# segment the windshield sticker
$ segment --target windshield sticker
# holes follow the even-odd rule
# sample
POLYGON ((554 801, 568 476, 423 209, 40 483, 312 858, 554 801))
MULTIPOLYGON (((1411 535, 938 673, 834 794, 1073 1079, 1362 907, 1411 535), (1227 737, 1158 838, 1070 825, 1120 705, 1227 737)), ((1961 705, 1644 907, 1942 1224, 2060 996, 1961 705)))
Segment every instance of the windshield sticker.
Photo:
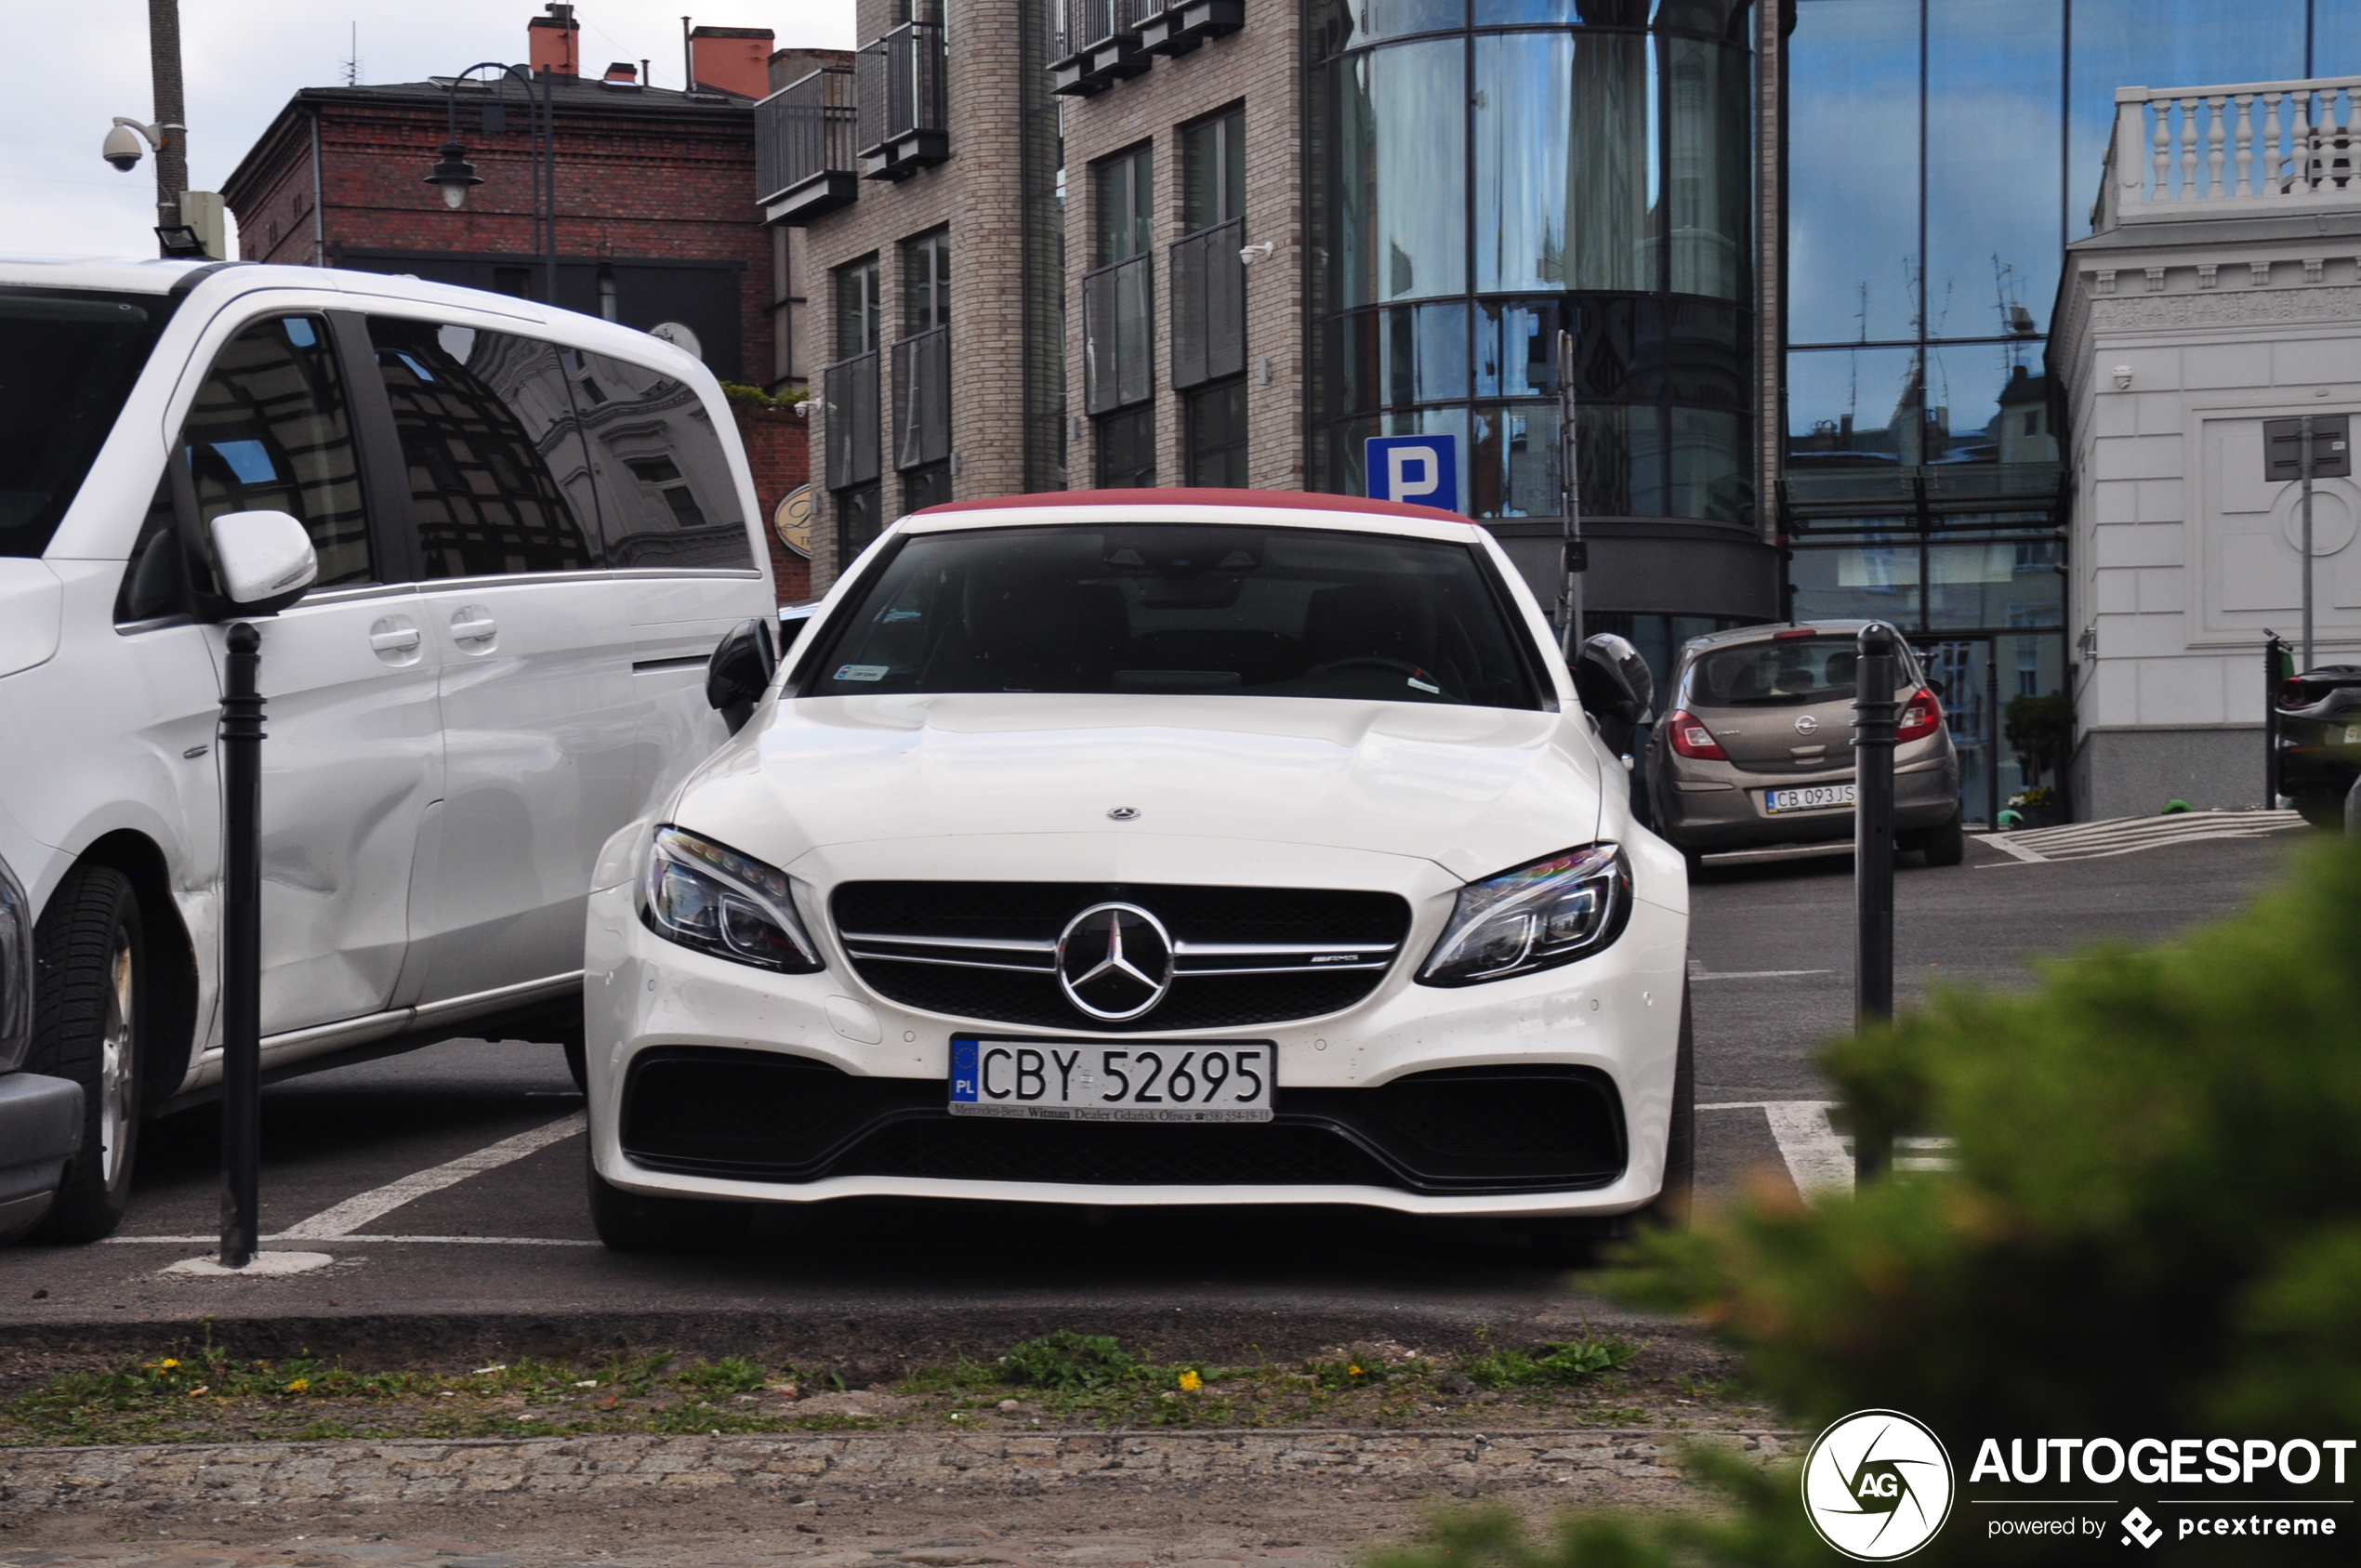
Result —
POLYGON ((1439 685, 1431 683, 1419 678, 1425 673, 1421 670, 1405 679, 1409 687, 1432 694, 1440 694, 1442 690, 1439 685))
POLYGON ((839 667, 833 679, 842 681, 873 682, 882 680, 890 672, 890 666, 879 665, 862 665, 849 664, 839 667))

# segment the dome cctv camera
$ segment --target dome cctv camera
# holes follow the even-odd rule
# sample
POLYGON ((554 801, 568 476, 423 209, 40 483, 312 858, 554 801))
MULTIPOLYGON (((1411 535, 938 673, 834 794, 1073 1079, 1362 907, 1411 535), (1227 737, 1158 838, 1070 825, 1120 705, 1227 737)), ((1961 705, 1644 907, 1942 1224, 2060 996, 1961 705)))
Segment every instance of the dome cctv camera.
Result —
POLYGON ((102 144, 101 157, 119 171, 129 172, 138 164, 143 154, 141 140, 133 130, 118 123, 108 132, 102 144))

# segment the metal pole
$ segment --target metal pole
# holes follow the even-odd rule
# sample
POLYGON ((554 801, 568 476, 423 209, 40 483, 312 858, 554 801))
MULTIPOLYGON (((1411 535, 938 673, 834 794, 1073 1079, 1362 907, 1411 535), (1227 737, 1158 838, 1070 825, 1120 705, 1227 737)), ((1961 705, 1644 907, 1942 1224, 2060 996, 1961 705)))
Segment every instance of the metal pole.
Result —
POLYGON ((1987 661, 1985 676, 1987 748, 1985 777, 1987 809, 1985 818, 1988 830, 1998 831, 1998 770, 2001 755, 2002 729, 1999 708, 1997 666, 1997 638, 1987 640, 1987 661))
MULTIPOLYGON (((553 72, 544 71, 541 74, 541 105, 544 137, 543 161, 544 178, 536 183, 546 186, 547 204, 545 236, 545 304, 557 306, 558 251, 553 72)), ((530 92, 533 77, 527 72, 527 86, 530 92)))
POLYGON ((154 115, 162 140, 155 152, 158 225, 172 226, 181 222, 180 199, 189 183, 186 150, 185 104, 177 0, 148 0, 154 115))
POLYGON ((2281 660, 2285 643, 2267 628, 2264 647, 2265 684, 2263 696, 2265 758, 2265 810, 2278 809, 2280 797, 2279 776, 2280 763, 2279 747, 2278 689, 2281 679, 2281 660))
POLYGON ((222 1174, 219 1263, 235 1270, 248 1265, 258 1246, 260 880, 260 753, 265 703, 257 691, 261 633, 242 621, 228 627, 226 683, 219 727, 224 797, 221 1009, 223 1023, 222 1174))
MULTIPOLYGON (((1856 912, 1856 1030, 1892 1017, 1893 973, 1893 755, 1898 705, 1895 700, 1897 633, 1884 623, 1872 623, 1861 629, 1856 641, 1856 691, 1853 719, 1856 783, 1855 845, 1856 912)), ((1890 1138, 1855 1127, 1855 1181, 1865 1181, 1884 1173, 1891 1162, 1890 1138)))
POLYGON ((2302 660, 2302 670, 2308 671, 2315 668, 2314 629, 2314 527, 2313 523, 2314 415, 2304 415, 2301 426, 2301 464, 2302 618, 2301 641, 2302 660))

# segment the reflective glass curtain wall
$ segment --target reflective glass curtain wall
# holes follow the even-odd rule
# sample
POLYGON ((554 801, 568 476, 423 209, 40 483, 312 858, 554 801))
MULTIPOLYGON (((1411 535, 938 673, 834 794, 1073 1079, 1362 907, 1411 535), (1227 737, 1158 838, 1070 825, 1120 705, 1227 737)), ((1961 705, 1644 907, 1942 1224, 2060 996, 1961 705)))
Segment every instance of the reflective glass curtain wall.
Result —
POLYGON ((1449 432, 1464 439, 1469 509, 1484 520, 1556 520, 1563 507, 1555 344, 1562 328, 1576 337, 1577 452, 1586 517, 1684 518, 1750 524, 1747 365, 1750 281, 1748 9, 1742 0, 1312 0, 1314 188, 1314 457, 1317 487, 1353 494, 1363 488, 1362 441, 1371 435, 1449 432))

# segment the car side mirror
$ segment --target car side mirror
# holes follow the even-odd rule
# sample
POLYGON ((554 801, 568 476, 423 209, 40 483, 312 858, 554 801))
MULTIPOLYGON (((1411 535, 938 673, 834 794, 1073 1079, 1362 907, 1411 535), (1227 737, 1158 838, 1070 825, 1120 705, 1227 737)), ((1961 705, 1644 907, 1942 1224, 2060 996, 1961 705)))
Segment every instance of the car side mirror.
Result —
POLYGON ((1600 634, 1584 640, 1572 669, 1578 697, 1586 710, 1599 719, 1602 736, 1617 756, 1630 751, 1638 725, 1647 718, 1654 702, 1654 679, 1643 658, 1628 639, 1616 634, 1600 634))
POLYGON ((771 630, 762 619, 747 619, 741 622, 723 637, 708 659, 706 687, 707 703, 720 714, 733 735, 746 723, 777 669, 777 649, 771 630))
POLYGON ((210 520, 208 534, 222 592, 237 614, 270 614, 299 599, 318 577, 318 560, 308 531, 297 519, 281 510, 252 510, 221 514, 210 520))

